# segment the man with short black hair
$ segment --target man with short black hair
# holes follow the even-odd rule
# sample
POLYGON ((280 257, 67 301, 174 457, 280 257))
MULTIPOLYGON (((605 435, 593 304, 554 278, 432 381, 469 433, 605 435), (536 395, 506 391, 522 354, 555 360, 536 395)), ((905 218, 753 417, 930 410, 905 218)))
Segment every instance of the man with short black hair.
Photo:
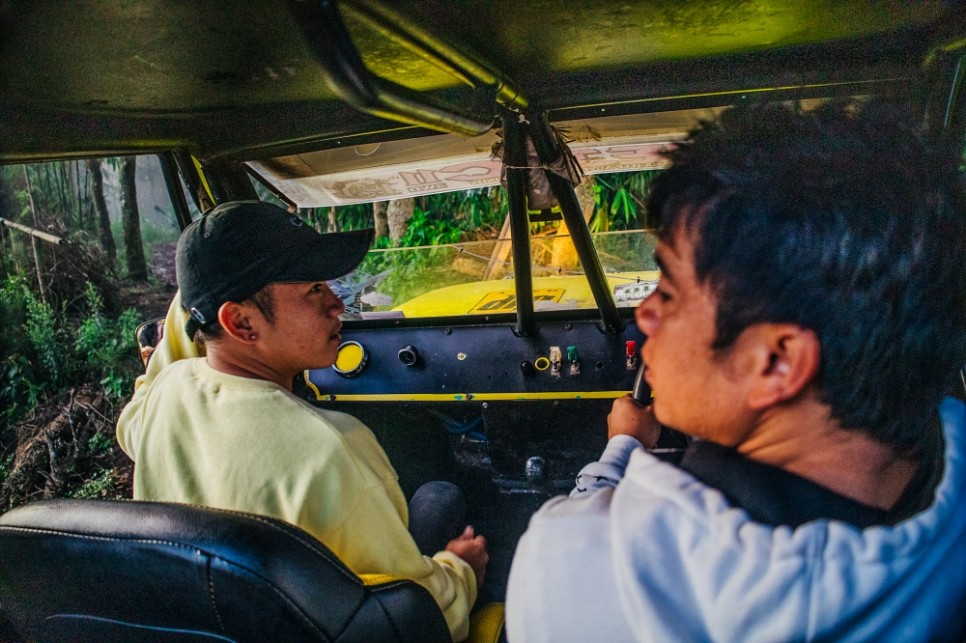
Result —
POLYGON ((571 497, 551 500, 534 516, 513 561, 507 597, 507 628, 512 641, 655 640, 783 641, 788 640, 957 640, 965 630, 966 562, 966 415, 962 401, 946 397, 966 361, 966 206, 957 150, 928 141, 909 114, 880 102, 824 105, 812 111, 773 105, 728 110, 715 123, 703 123, 670 156, 673 165, 656 179, 647 207, 662 221, 655 255, 662 272, 659 287, 635 312, 654 403, 646 408, 628 397, 616 400, 608 417, 608 444, 600 460, 583 468, 571 497), (661 461, 645 449, 655 445, 662 424, 694 437, 679 466, 661 461))
POLYGON ((488 561, 484 538, 461 523, 466 505, 454 485, 433 482, 418 491, 409 509, 390 461, 369 428, 350 415, 314 407, 292 394, 293 379, 307 369, 333 365, 340 342, 342 303, 325 282, 351 272, 364 258, 372 239, 372 230, 321 235, 275 205, 255 201, 227 203, 214 208, 184 230, 176 250, 179 294, 168 313, 163 336, 118 423, 118 440, 135 463, 134 496, 138 499, 189 503, 269 515, 299 526, 327 546, 358 575, 389 575, 410 579, 427 588, 439 605, 455 641, 468 635, 469 615, 488 561), (419 545, 407 529, 409 519, 422 537, 419 545))

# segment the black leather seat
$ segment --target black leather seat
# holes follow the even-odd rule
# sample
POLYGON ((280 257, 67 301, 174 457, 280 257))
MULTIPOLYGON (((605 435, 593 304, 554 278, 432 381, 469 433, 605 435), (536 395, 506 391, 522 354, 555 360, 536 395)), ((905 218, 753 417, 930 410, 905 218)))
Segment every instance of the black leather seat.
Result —
POLYGON ((367 586, 318 541, 291 525, 261 516, 183 505, 129 501, 49 500, 20 507, 0 516, 0 608, 27 640, 50 641, 197 642, 232 641, 447 642, 451 640, 441 612, 427 590, 408 580, 391 580, 367 586))

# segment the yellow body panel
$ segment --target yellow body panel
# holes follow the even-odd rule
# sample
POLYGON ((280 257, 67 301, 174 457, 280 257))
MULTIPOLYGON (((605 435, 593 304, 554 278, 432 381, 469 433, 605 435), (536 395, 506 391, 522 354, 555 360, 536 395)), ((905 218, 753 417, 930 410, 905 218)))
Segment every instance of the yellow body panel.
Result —
MULTIPOLYGON (((413 298, 393 309, 403 313, 407 317, 456 316, 515 312, 516 308, 516 294, 513 280, 501 279, 454 285, 436 289, 413 298)), ((593 309, 597 307, 585 276, 581 275, 538 277, 533 280, 534 306, 535 311, 562 309, 593 309)), ((637 271, 607 274, 607 279, 620 307, 636 306, 642 298, 652 291, 659 278, 659 271, 637 271)))

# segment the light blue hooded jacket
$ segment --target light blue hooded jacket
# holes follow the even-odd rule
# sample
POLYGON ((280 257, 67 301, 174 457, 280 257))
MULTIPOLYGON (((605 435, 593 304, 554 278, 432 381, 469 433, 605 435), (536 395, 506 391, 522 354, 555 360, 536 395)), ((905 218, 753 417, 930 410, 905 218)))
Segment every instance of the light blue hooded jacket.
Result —
POLYGON ((519 543, 510 575, 507 597, 507 631, 510 643, 585 641, 835 641, 911 641, 962 640, 966 630, 966 415, 962 402, 949 398, 940 407, 945 443, 944 472, 929 508, 895 525, 860 529, 844 522, 816 520, 795 528, 770 526, 752 521, 744 510, 731 506, 722 494, 686 472, 648 454, 635 439, 623 435, 610 440, 601 460, 585 467, 580 476, 585 491, 548 501, 535 515, 519 543))

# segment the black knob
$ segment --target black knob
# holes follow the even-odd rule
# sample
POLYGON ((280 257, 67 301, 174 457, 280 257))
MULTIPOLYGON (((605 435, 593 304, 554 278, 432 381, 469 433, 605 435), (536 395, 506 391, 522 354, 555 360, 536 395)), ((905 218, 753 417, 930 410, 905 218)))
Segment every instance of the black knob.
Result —
POLYGON ((521 363, 520 366, 522 373, 527 376, 531 376, 535 373, 534 365, 531 361, 527 360, 521 363))
POLYGON ((539 456, 533 456, 528 458, 525 464, 525 475, 528 482, 533 485, 546 483, 548 479, 548 474, 545 459, 539 456))
POLYGON ((414 366, 418 360, 418 351, 411 345, 407 345, 398 351, 398 359, 406 366, 414 366))

